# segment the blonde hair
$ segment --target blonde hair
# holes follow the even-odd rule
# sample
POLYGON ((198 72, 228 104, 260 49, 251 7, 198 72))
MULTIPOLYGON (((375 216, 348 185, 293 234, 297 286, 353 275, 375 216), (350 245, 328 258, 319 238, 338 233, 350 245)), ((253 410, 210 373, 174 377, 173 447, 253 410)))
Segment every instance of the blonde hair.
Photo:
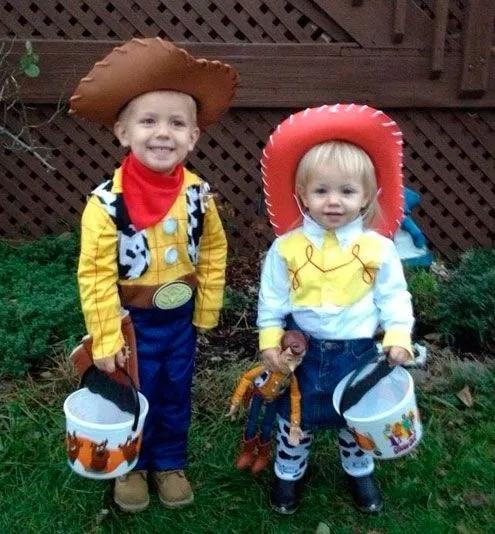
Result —
POLYGON ((298 165, 295 177, 295 192, 300 200, 301 195, 316 169, 320 169, 330 165, 334 166, 351 180, 360 180, 368 202, 362 213, 364 227, 370 227, 373 221, 381 216, 380 207, 377 199, 378 191, 374 166, 368 154, 358 146, 347 142, 334 140, 315 145, 303 156, 298 165))

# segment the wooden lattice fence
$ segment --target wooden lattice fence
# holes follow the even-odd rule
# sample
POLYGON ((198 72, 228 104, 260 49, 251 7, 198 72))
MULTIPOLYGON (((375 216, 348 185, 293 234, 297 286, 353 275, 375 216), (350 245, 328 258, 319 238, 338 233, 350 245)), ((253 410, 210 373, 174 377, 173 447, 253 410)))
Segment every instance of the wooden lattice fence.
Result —
MULTIPOLYGON (((261 151, 272 130, 284 117, 304 106, 354 99, 384 108, 399 123, 405 134, 405 184, 422 193, 422 206, 413 214, 434 248, 447 259, 472 246, 493 246, 495 223, 495 85, 492 71, 487 80, 485 66, 474 66, 459 85, 468 53, 461 37, 470 24, 467 2, 409 1, 408 26, 401 24, 400 2, 280 0, 227 2, 191 0, 187 2, 139 0, 128 2, 94 0, 34 3, 28 0, 10 0, 0 7, 0 38, 33 39, 42 59, 42 77, 25 85, 26 101, 36 103, 29 112, 31 142, 40 147, 54 170, 49 172, 35 156, 7 147, 0 162, 0 237, 9 238, 58 233, 77 227, 86 194, 115 168, 123 153, 108 130, 67 116, 64 106, 57 114, 57 98, 68 95, 79 77, 115 43, 140 35, 155 35, 181 42, 195 53, 227 60, 241 70, 242 84, 235 105, 218 124, 207 129, 189 160, 189 166, 210 182, 218 193, 218 201, 232 247, 246 254, 266 247, 273 237, 263 210, 259 164, 261 151), (391 27, 380 28, 375 35, 358 27, 361 12, 361 26, 380 17, 391 21, 391 27), (391 73, 397 81, 380 90, 391 73), (439 23, 443 21, 443 40, 438 40, 439 23), (439 4, 444 6, 443 19, 439 4)), ((5 122, 12 132, 19 132, 21 120, 11 109, 5 122)), ((21 48, 15 43, 14 54, 21 48)))

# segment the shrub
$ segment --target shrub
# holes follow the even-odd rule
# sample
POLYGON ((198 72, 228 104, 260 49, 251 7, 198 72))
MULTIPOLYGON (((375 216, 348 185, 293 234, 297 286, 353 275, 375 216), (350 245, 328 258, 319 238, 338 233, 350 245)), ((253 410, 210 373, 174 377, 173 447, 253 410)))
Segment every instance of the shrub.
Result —
POLYGON ((252 311, 256 309, 257 295, 252 295, 245 291, 238 290, 230 287, 231 286, 226 286, 223 298, 223 311, 240 315, 245 311, 252 311))
POLYGON ((495 346, 495 249, 473 249, 465 253, 449 279, 440 285, 438 309, 440 331, 451 341, 468 350, 484 349, 493 350, 495 346))
POLYGON ((416 322, 416 334, 421 335, 437 329, 439 318, 438 311, 440 282, 436 275, 429 270, 421 268, 415 269, 406 269, 406 277, 409 290, 412 296, 412 301, 416 322))
POLYGON ((20 376, 34 366, 39 366, 47 356, 51 355, 55 346, 62 344, 68 347, 74 344, 80 337, 84 330, 78 295, 76 279, 76 265, 78 254, 78 238, 74 235, 69 236, 47 237, 14 248, 4 242, 0 242, 0 283, 1 293, 0 316, 0 374, 8 376, 20 376))

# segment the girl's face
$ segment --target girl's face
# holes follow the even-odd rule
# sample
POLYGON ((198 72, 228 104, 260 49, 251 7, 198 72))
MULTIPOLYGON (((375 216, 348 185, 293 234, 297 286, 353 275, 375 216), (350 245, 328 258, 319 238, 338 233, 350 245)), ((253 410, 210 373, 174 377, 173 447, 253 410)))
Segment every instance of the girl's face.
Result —
POLYGON ((327 230, 339 228, 356 219, 369 200, 366 195, 361 180, 344 176, 338 167, 325 165, 325 167, 314 169, 304 188, 299 193, 303 205, 315 221, 322 227, 327 230))

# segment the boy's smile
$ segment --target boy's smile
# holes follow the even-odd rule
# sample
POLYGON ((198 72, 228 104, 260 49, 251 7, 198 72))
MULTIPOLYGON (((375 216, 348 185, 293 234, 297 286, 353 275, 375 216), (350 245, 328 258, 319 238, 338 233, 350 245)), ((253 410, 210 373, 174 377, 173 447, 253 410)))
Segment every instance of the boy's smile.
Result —
POLYGON ((130 102, 120 115, 119 120, 115 125, 114 130, 122 146, 129 147, 136 158, 149 168, 157 172, 171 173, 178 164, 183 162, 189 153, 194 147, 199 136, 199 129, 196 123, 196 105, 192 97, 186 94, 173 91, 155 91, 141 95, 130 102))
POLYGON ((359 216, 360 212, 366 205, 368 201, 361 180, 343 175, 337 167, 328 167, 319 169, 315 169, 309 178, 303 191, 299 192, 303 204, 311 216, 319 225, 327 230, 341 227, 351 222, 359 216))

